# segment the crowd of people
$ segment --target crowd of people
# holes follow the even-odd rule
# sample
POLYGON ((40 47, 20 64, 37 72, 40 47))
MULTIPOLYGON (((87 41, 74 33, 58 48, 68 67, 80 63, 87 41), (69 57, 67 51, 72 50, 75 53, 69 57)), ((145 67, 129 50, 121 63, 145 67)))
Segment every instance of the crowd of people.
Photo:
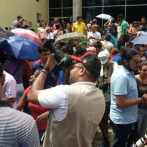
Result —
MULTIPOLYGON (((72 23, 67 23, 55 17, 53 24, 43 21, 37 21, 37 33, 43 44, 38 46, 38 54, 41 58, 34 62, 21 59, 17 59, 0 50, 0 140, 0 146, 6 146, 46 147, 50 146, 55 147, 87 147, 92 146, 92 141, 99 125, 103 133, 104 140, 100 147, 110 147, 108 135, 108 125, 110 121, 114 134, 113 147, 129 147, 136 142, 147 133, 147 44, 140 45, 132 43, 132 40, 141 35, 147 35, 147 21, 144 16, 140 21, 134 21, 130 24, 125 20, 123 15, 120 14, 117 21, 113 18, 107 21, 104 25, 102 29, 95 18, 86 24, 81 16, 77 16, 77 21, 72 23), (75 44, 59 42, 56 42, 57 38, 64 34, 72 33, 73 32, 80 33, 85 35, 87 39, 75 44), (61 68, 57 62, 62 61, 64 58, 64 66, 61 68), (56 53, 51 51, 56 49, 56 53), (67 57, 70 57, 69 61, 67 57)), ((18 28, 26 29, 32 27, 32 23, 20 16, 17 16, 17 20, 13 21, 13 29, 18 28)), ((143 144, 147 144, 146 140, 143 144)))

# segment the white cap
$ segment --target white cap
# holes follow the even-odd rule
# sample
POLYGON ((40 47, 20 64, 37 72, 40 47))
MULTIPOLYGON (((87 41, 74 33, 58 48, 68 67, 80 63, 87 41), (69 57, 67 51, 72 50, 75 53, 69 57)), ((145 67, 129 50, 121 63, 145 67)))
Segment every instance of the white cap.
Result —
POLYGON ((106 50, 99 52, 98 57, 102 65, 107 63, 110 56, 109 52, 106 50))

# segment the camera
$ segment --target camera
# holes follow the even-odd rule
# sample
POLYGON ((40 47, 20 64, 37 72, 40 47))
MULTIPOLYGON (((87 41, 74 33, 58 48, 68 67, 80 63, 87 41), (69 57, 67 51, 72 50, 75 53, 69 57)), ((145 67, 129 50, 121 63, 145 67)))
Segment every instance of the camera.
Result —
POLYGON ((104 76, 106 75, 103 75, 102 78, 102 83, 100 87, 99 85, 99 90, 100 88, 103 92, 105 94, 109 88, 109 85, 111 84, 103 82, 108 78, 104 76))
POLYGON ((144 144, 147 138, 147 134, 145 134, 145 136, 139 139, 136 143, 136 144, 133 143, 132 147, 144 147, 146 145, 144 144))
POLYGON ((47 40, 44 44, 43 46, 46 48, 47 48, 51 51, 50 52, 55 54, 55 58, 58 64, 59 69, 62 70, 66 69, 67 68, 72 64, 72 60, 69 55, 63 55, 60 50, 56 47, 55 47, 53 42, 49 40, 47 40))

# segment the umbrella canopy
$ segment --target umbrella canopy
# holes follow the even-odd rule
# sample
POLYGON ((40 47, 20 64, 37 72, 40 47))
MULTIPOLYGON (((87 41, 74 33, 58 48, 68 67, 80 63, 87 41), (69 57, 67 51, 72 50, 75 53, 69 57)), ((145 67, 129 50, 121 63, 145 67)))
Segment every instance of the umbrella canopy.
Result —
POLYGON ((27 37, 32 40, 38 43, 39 44, 44 44, 42 42, 36 33, 30 30, 23 29, 19 28, 11 30, 14 34, 21 36, 27 37))
POLYGON ((8 30, 4 30, 8 37, 16 35, 14 33, 8 30))
POLYGON ((4 38, 0 40, 0 48, 3 52, 4 51, 14 57, 18 59, 22 59, 37 60, 39 59, 38 52, 38 48, 39 44, 34 41, 33 41, 26 37, 23 37, 15 35, 16 36, 12 36, 8 38, 10 39, 6 39, 4 38))
POLYGON ((63 43, 66 43, 77 44, 84 40, 87 40, 87 38, 84 34, 80 33, 79 33, 73 32, 75 33, 69 33, 62 35, 58 36, 58 39, 57 37, 56 42, 60 42, 59 41, 63 43))
POLYGON ((8 38, 8 36, 4 30, 0 27, 0 39, 7 38, 8 38))
POLYGON ((113 17, 107 14, 100 14, 95 17, 100 18, 106 20, 112 19, 113 17))
POLYGON ((137 37, 131 41, 133 44, 147 44, 147 35, 142 35, 137 37))

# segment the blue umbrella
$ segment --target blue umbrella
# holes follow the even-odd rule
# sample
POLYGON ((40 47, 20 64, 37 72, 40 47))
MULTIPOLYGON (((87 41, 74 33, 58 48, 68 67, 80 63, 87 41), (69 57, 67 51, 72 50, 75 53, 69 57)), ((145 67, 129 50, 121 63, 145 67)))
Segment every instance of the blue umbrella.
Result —
POLYGON ((133 44, 147 44, 147 35, 142 35, 138 37, 137 37, 131 41, 133 44))
POLYGON ((0 48, 3 52, 4 51, 14 57, 20 59, 39 60, 37 59, 39 59, 38 52, 38 48, 39 44, 34 41, 26 37, 24 37, 15 35, 10 37, 8 38, 10 39, 6 39, 4 38, 0 40, 0 48))

